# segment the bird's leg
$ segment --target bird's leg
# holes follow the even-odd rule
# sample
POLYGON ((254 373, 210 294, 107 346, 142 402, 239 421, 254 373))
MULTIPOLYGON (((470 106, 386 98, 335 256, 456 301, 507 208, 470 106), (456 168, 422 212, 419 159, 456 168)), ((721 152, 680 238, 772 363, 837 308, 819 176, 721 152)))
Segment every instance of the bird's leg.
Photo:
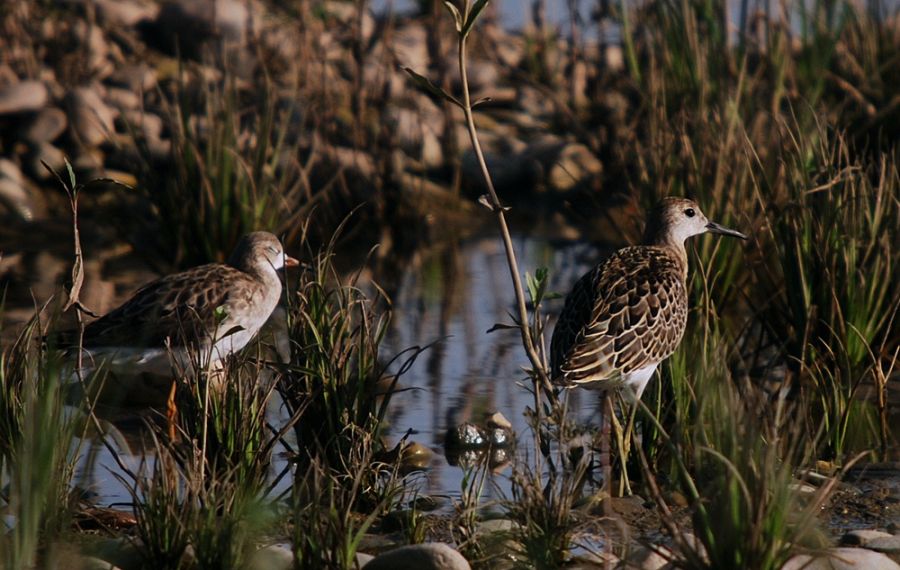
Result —
POLYGON ((612 498, 612 473, 610 439, 610 430, 612 423, 612 400, 608 391, 604 390, 602 394, 601 399, 601 415, 602 413, 600 448, 601 464, 606 495, 602 504, 602 516, 607 517, 612 516, 611 500, 612 498))
POLYGON ((167 401, 167 412, 166 410, 168 434, 170 441, 174 442, 176 438, 177 410, 176 398, 177 386, 177 378, 173 378, 167 401))
MULTIPOLYGON (((610 405, 609 413, 612 419, 612 427, 615 433, 616 441, 616 449, 621 468, 621 478, 619 488, 619 494, 629 496, 633 494, 631 488, 626 466, 632 440, 631 435, 633 431, 636 406, 631 407, 631 411, 624 427, 615 414, 613 410, 614 406, 610 405)), ((612 398, 610 398, 610 404, 612 404, 612 398)))

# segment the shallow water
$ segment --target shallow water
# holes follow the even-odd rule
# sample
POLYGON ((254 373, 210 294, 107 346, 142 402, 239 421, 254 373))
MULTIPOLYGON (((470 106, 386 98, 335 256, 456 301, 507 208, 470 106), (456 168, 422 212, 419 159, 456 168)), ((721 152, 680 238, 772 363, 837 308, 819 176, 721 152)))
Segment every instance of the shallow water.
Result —
MULTIPOLYGON (((392 274, 374 276, 390 295, 393 312, 391 325, 381 351, 385 361, 406 348, 431 344, 399 382, 404 390, 394 395, 388 416, 390 445, 409 432, 409 439, 429 447, 434 454, 426 471, 409 479, 421 494, 459 499, 465 469, 451 463, 445 455, 444 438, 448 429, 464 421, 479 423, 489 414, 499 410, 512 424, 518 443, 515 451, 520 457, 532 454, 531 437, 523 412, 534 403, 522 368, 529 365, 516 330, 487 331, 496 323, 510 323, 515 301, 500 237, 489 233, 452 244, 444 244, 426 252, 419 252, 392 274)), ((551 270, 550 291, 565 293, 579 276, 613 248, 517 234, 514 241, 522 273, 544 266, 551 270)), ((93 469, 84 470, 78 485, 97 494, 96 500, 99 505, 127 508, 132 499, 114 474, 121 471, 108 451, 98 445, 93 469)), ((577 389, 569 394, 569 409, 581 424, 596 424, 599 418, 597 394, 577 389)), ((511 497, 508 465, 491 474, 483 496, 487 500, 511 497)), ((834 514, 830 524, 833 529, 862 528, 872 525, 865 515, 866 507, 834 514)), ((894 465, 879 473, 879 494, 900 499, 900 473, 894 465)), ((547 342, 563 300, 547 301, 544 311, 548 317, 547 342)), ((132 445, 134 452, 123 456, 129 467, 135 469, 145 457, 132 445)), ((280 471, 285 462, 278 460, 273 469, 280 471)), ((891 426, 896 434, 900 423, 891 426)), ((896 423, 900 414, 891 414, 896 423)))
MULTIPOLYGON (((518 442, 516 452, 521 455, 531 452, 531 438, 523 412, 534 403, 523 368, 530 365, 516 330, 487 331, 496 323, 512 323, 509 314, 515 312, 515 300, 501 240, 495 236, 484 236, 467 241, 407 269, 403 274, 395 297, 393 325, 385 344, 385 356, 413 345, 436 341, 401 380, 401 385, 414 389, 397 394, 392 401, 391 434, 396 438, 413 429, 412 438, 435 450, 422 493, 459 495, 463 469, 448 463, 443 450, 444 435, 449 428, 466 421, 480 423, 488 413, 499 411, 512 423, 518 442)), ((532 272, 540 266, 550 267, 552 278, 549 290, 563 292, 601 255, 596 248, 578 243, 552 243, 547 240, 518 236, 515 243, 521 270, 532 272)), ((597 396, 592 393, 573 393, 570 408, 583 419, 596 415, 597 396)), ((497 487, 486 492, 491 496, 498 490, 508 493, 508 468, 492 476, 497 487)), ((552 317, 547 335, 552 331, 552 318, 562 307, 562 299, 548 302, 544 311, 552 317)))

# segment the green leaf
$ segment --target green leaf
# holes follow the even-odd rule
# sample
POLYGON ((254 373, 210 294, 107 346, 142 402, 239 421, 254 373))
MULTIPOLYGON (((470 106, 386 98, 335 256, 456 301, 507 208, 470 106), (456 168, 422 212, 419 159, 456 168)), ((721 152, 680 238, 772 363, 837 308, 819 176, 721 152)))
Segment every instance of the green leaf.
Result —
POLYGON ((538 288, 538 283, 535 277, 526 271, 526 283, 529 293, 531 299, 533 304, 537 304, 538 288))
POLYGON ((469 12, 467 19, 460 33, 464 36, 467 36, 480 14, 487 5, 490 0, 477 0, 469 12))
POLYGON ((219 306, 214 309, 214 317, 217 325, 222 323, 228 315, 226 308, 223 306, 219 306))
POLYGON ((455 26, 458 33, 462 33, 463 20, 462 16, 459 11, 457 7, 449 0, 445 0, 444 3, 448 10, 454 18, 455 26))
POLYGON ((533 276, 526 271, 526 280, 532 302, 535 305, 540 304, 545 297, 547 283, 549 275, 549 270, 545 267, 540 267, 535 270, 535 274, 533 276))
POLYGON ((426 77, 419 74, 408 67, 402 67, 410 76, 419 87, 436 97, 445 99, 463 109, 463 104, 457 99, 433 83, 426 77))
POLYGON ((69 186, 72 192, 76 192, 77 186, 75 174, 73 168, 71 164, 67 158, 65 158, 65 164, 69 177, 69 186))

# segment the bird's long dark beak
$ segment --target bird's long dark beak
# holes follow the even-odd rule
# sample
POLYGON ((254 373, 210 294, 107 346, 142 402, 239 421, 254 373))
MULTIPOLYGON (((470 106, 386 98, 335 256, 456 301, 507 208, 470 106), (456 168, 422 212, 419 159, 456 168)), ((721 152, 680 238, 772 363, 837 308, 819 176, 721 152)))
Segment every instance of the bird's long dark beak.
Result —
POLYGON ((284 259, 284 267, 293 267, 298 266, 301 264, 300 263, 297 259, 292 257, 285 254, 284 259))
POLYGON ((707 222, 706 228, 709 233, 713 233, 718 234, 735 237, 745 240, 750 239, 745 234, 729 228, 723 226, 714 222, 707 222))

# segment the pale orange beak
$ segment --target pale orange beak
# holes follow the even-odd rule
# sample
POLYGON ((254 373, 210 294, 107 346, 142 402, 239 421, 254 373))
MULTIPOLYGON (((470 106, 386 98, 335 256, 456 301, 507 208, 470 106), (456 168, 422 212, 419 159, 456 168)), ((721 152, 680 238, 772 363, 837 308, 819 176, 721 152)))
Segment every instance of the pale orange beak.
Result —
POLYGON ((284 267, 295 267, 300 265, 300 262, 296 259, 285 254, 284 259, 284 267))

